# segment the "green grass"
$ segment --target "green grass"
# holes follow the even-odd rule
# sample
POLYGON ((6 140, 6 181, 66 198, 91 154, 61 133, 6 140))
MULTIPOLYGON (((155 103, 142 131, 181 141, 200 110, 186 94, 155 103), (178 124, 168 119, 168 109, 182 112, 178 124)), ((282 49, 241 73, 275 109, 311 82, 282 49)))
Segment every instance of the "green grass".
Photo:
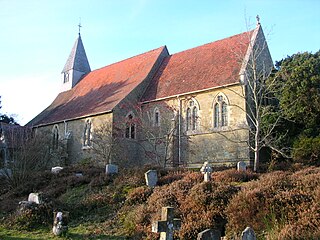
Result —
POLYGON ((62 239, 60 240, 67 239, 102 239, 119 240, 123 240, 128 238, 121 236, 114 236, 102 234, 92 234, 87 231, 85 227, 79 226, 74 228, 69 228, 69 230, 66 236, 61 237, 55 236, 52 234, 51 229, 43 229, 30 232, 25 231, 11 230, 0 227, 0 240, 36 240, 57 239, 62 239))

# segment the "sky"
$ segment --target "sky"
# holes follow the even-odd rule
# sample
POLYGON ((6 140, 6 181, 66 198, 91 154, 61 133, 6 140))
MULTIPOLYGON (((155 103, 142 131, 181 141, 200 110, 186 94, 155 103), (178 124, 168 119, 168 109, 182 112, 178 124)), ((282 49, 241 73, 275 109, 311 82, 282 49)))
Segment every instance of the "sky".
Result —
POLYGON ((260 15, 260 22, 265 33, 273 60, 278 61, 295 53, 308 51, 314 53, 320 50, 320 0, 139 0, 0 0, 0 88, 1 104, 0 114, 6 114, 15 118, 21 125, 25 124, 50 105, 58 94, 62 83, 61 73, 74 43, 78 36, 78 26, 81 21, 81 35, 88 59, 92 70, 102 67, 165 45, 171 54, 231 36, 254 28, 256 23, 256 15, 260 15))

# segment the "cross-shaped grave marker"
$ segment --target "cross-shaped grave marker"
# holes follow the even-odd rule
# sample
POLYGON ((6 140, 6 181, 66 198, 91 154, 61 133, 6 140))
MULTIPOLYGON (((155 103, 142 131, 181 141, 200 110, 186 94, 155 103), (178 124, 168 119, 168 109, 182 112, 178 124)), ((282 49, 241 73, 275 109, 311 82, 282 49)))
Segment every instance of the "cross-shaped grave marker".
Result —
POLYGON ((211 179, 211 174, 213 170, 212 169, 211 164, 208 164, 210 163, 206 161, 201 168, 200 171, 204 176, 204 182, 209 182, 211 179))
POLYGON ((160 240, 173 240, 173 234, 174 230, 179 230, 181 226, 181 220, 176 218, 174 218, 174 208, 172 207, 162 207, 161 216, 161 220, 159 221, 154 221, 152 224, 152 232, 160 233, 160 240))

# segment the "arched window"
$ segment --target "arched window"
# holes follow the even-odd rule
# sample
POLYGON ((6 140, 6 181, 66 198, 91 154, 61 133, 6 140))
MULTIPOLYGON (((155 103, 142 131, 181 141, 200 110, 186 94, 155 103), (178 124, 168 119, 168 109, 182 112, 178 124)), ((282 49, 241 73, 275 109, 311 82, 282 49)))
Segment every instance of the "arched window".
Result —
POLYGON ((214 126, 215 128, 219 127, 219 121, 220 111, 220 107, 218 103, 217 102, 214 106, 214 126))
POLYGON ((216 98, 213 104, 213 110, 214 108, 213 115, 213 124, 214 128, 216 128, 228 126, 228 103, 227 99, 223 94, 219 94, 216 98))
POLYGON ((158 108, 155 108, 154 111, 154 115, 153 119, 154 121, 153 120, 154 125, 153 123, 154 126, 159 127, 160 125, 160 112, 158 108))
POLYGON ((54 126, 53 130, 52 131, 52 148, 55 149, 53 150, 58 149, 59 143, 59 131, 58 126, 54 126))
POLYGON ((189 108, 187 108, 186 119, 186 125, 187 131, 191 129, 191 109, 189 108))
POLYGON ((186 129, 187 131, 192 130, 192 131, 198 129, 198 117, 199 119, 198 112, 198 107, 193 100, 191 100, 188 105, 186 112, 186 129))
POLYGON ((196 130, 197 128, 198 111, 196 107, 193 107, 192 116, 192 130, 196 130))
POLYGON ((83 140, 84 138, 83 146, 87 147, 91 146, 91 132, 92 124, 90 120, 91 119, 88 119, 85 124, 84 131, 84 135, 83 140))
POLYGON ((222 102, 221 107, 221 125, 223 126, 227 126, 227 104, 224 102, 222 102))
POLYGON ((125 136, 126 138, 135 139, 135 131, 136 131, 135 127, 134 118, 132 114, 129 114, 127 117, 126 125, 125 136))

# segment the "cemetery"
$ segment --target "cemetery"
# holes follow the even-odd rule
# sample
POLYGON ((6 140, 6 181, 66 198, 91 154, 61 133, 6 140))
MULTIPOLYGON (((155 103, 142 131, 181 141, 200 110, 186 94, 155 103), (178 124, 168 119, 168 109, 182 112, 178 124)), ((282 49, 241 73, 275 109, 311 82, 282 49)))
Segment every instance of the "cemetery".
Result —
POLYGON ((303 168, 299 166, 293 171, 277 171, 269 173, 254 173, 239 161, 236 167, 223 170, 212 167, 208 161, 199 169, 165 169, 153 166, 136 169, 119 168, 115 165, 102 168, 88 165, 76 165, 53 171, 48 170, 31 177, 27 182, 14 189, 10 189, 5 180, 1 178, 0 207, 0 239, 11 239, 5 236, 22 236, 26 239, 159 239, 163 240, 178 239, 243 239, 247 240, 262 239, 318 239, 320 235, 319 227, 319 196, 320 168, 315 167, 303 168))

